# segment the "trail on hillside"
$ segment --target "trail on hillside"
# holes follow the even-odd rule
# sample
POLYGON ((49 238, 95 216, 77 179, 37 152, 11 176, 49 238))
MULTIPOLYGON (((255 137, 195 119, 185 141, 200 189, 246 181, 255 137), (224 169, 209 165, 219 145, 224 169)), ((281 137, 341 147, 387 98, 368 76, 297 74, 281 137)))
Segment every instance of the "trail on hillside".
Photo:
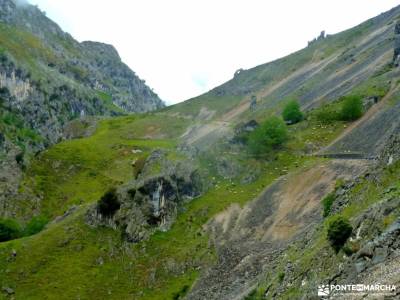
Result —
MULTIPOLYGON (((392 55, 392 50, 388 50, 372 62, 357 72, 353 74, 348 78, 340 83, 340 84, 333 87, 315 99, 307 103, 304 107, 304 109, 308 109, 312 107, 317 103, 325 98, 331 93, 339 88, 343 87, 347 84, 352 82, 356 78, 369 71, 378 69, 383 66, 392 55)), ((326 81, 337 79, 340 75, 347 73, 346 72, 353 67, 350 65, 340 71, 333 74, 326 81)))
MULTIPOLYGON (((196 146, 201 148, 211 144, 209 141, 215 141, 229 132, 232 124, 241 115, 250 109, 251 99, 246 96, 239 104, 215 120, 206 122, 201 121, 190 127, 182 136, 184 143, 190 146, 196 146), (208 142, 203 142, 206 138, 208 142)), ((259 103, 263 101, 266 97, 270 96, 279 89, 299 79, 303 82, 313 78, 341 56, 341 53, 336 52, 323 60, 316 61, 312 60, 290 74, 286 77, 274 83, 269 83, 262 89, 254 94, 257 98, 259 103)), ((337 70, 324 80, 324 82, 333 82, 342 76, 350 75, 331 88, 318 95, 315 99, 311 99, 303 106, 304 110, 314 105, 339 88, 344 87, 365 74, 385 64, 391 54, 391 50, 385 52, 363 67, 352 74, 351 71, 355 64, 346 65, 337 70)), ((355 47, 359 48, 359 51, 363 51, 376 36, 388 29, 388 25, 371 33, 358 42, 355 47)))
MULTIPOLYGON (((206 137, 209 140, 213 141, 224 135, 229 129, 232 123, 236 118, 250 109, 250 103, 251 101, 247 96, 236 106, 221 116, 216 120, 201 124, 194 125, 185 132, 182 137, 187 145, 194 145, 206 137)), ((338 56, 333 56, 328 59, 315 63, 315 62, 307 64, 280 81, 255 94, 259 100, 269 95, 295 77, 311 71, 313 72, 307 76, 313 76, 317 73, 337 57, 338 56)))

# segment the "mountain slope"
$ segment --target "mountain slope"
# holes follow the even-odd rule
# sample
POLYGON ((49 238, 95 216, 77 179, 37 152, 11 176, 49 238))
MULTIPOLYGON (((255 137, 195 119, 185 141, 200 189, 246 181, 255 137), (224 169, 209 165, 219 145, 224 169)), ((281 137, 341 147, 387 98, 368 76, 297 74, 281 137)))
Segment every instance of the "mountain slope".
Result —
MULTIPOLYGON (((28 228, 33 217, 47 218, 49 222, 41 232, 0 244, 0 281, 3 287, 2 298, 32 299, 239 299, 314 299, 319 284, 336 283, 376 283, 376 279, 395 284, 400 280, 397 272, 383 276, 381 270, 392 262, 398 265, 399 225, 399 131, 399 89, 400 69, 392 62, 396 51, 395 28, 400 16, 400 6, 350 30, 318 40, 292 55, 247 71, 238 72, 233 80, 195 99, 148 114, 116 117, 97 120, 84 117, 74 122, 71 130, 78 138, 61 142, 34 157, 23 174, 19 173, 21 183, 17 191, 3 196, 2 213, 28 228), (306 116, 303 121, 287 127, 289 141, 264 156, 254 156, 245 141, 246 133, 270 116, 280 114, 283 106, 291 97, 299 100, 306 116), (353 227, 351 238, 337 254, 326 238, 328 224, 338 216, 346 217, 353 227), (339 111, 348 95, 358 96, 364 106, 364 117, 355 121, 322 118, 328 113, 339 111), (328 195, 332 202, 328 212, 324 206, 328 195)), ((89 48, 109 50, 108 46, 84 44, 89 48)))
POLYGON ((0 204, 8 195, 16 194, 22 174, 20 170, 26 167, 34 154, 70 136, 64 131, 69 128, 72 120, 86 116, 103 116, 118 115, 134 112, 147 112, 161 108, 165 105, 154 92, 132 71, 124 64, 113 46, 94 42, 77 43, 69 34, 62 31, 59 26, 49 19, 37 8, 23 1, 1 0, 0 5, 0 179, 0 204))

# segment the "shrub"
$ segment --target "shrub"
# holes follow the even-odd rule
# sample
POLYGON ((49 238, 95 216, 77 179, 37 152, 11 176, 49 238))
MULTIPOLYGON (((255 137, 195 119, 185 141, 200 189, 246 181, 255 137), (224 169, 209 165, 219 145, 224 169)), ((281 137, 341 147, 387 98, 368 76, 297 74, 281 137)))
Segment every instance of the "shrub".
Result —
POLYGON ((45 217, 41 216, 35 216, 37 217, 33 217, 26 226, 24 230, 24 235, 27 236, 33 235, 38 233, 43 230, 43 228, 47 225, 48 221, 49 220, 45 217))
POLYGON ((280 283, 282 283, 285 277, 285 273, 284 272, 280 272, 278 275, 278 279, 280 283))
POLYGON ((331 220, 328 225, 327 237, 333 249, 337 252, 342 248, 351 234, 353 229, 348 220, 345 218, 341 216, 337 216, 331 220))
POLYGON ((327 105, 322 107, 315 113, 315 115, 317 120, 322 123, 327 124, 328 124, 332 123, 341 119, 340 117, 340 113, 337 111, 336 111, 334 107, 329 105, 327 105))
POLYGON ((10 97, 10 92, 8 88, 6 87, 1 87, 0 90, 0 97, 2 98, 6 98, 10 97))
POLYGON ((360 96, 348 96, 343 99, 343 102, 341 110, 341 119, 345 121, 353 121, 361 117, 363 113, 363 108, 362 101, 360 96))
POLYGON ((15 239, 21 236, 21 228, 19 224, 14 220, 10 219, 1 219, 0 222, 0 242, 8 241, 14 239, 15 239))
POLYGON ((299 122, 303 120, 303 114, 300 109, 300 106, 298 102, 293 100, 288 103, 287 104, 284 108, 282 114, 283 119, 288 123, 290 124, 294 124, 299 122))
POLYGON ((280 118, 276 117, 270 117, 250 134, 248 140, 248 144, 251 152, 256 155, 265 154, 276 148, 277 148, 287 141, 288 137, 288 133, 286 125, 280 118))
POLYGON ((359 242, 349 242, 345 245, 343 246, 342 251, 348 256, 350 256, 356 253, 360 250, 360 246, 359 242))
POLYGON ((189 290, 190 287, 188 285, 184 285, 181 289, 180 291, 173 293, 172 298, 174 300, 183 299, 185 295, 186 295, 189 290))
POLYGON ((22 152, 18 153, 15 157, 16 163, 17 161, 18 165, 22 166, 24 163, 24 154, 25 153, 22 152))
POLYGON ((327 217, 330 214, 332 205, 335 200, 335 197, 333 193, 332 193, 328 195, 322 200, 323 208, 323 217, 327 217))
POLYGON ((102 215, 106 217, 112 217, 115 213, 120 207, 120 203, 118 199, 117 193, 115 188, 112 188, 106 192, 101 198, 98 202, 97 207, 98 212, 102 215))

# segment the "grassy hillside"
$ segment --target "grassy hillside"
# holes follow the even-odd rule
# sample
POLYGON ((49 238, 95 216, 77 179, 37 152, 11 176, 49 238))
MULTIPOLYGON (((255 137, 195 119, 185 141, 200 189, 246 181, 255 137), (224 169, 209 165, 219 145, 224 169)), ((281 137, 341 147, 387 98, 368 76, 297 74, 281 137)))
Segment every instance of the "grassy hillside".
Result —
MULTIPOLYGON (((308 47, 287 57, 240 73, 233 80, 199 97, 154 113, 94 119, 96 130, 88 136, 61 142, 37 154, 27 166, 17 194, 9 199, 15 209, 14 218, 24 225, 34 216, 42 216, 52 221, 38 234, 0 243, 0 281, 3 288, 0 299, 180 299, 198 294, 210 299, 223 292, 225 297, 250 295, 250 299, 263 299, 267 290, 272 291, 267 296, 289 299, 311 294, 320 273, 327 277, 335 272, 337 264, 347 260, 333 253, 326 238, 327 225, 335 214, 349 218, 356 226, 356 219, 378 203, 387 189, 394 185, 396 192, 399 187, 395 180, 399 170, 399 162, 377 172, 364 157, 358 157, 353 166, 342 168, 320 152, 334 142, 342 143, 345 150, 349 143, 343 143, 343 136, 369 126, 371 120, 386 120, 390 127, 383 123, 366 132, 373 140, 385 130, 385 135, 398 134, 397 99, 398 70, 391 65, 393 26, 400 12, 398 8, 349 30, 313 43, 308 47), (202 195, 177 207, 177 217, 169 230, 154 230, 149 239, 136 243, 128 243, 119 226, 88 226, 87 214, 106 191, 134 180, 141 167, 132 163, 137 160, 145 161, 156 149, 163 149, 169 162, 183 161, 198 169, 206 185, 202 195), (305 114, 301 122, 286 127, 289 140, 261 155, 254 155, 248 145, 251 134, 237 131, 248 121, 262 123, 271 116, 279 114, 290 98, 299 101, 305 114), (335 193, 348 184, 336 179, 342 171, 348 173, 342 175, 357 181, 343 192, 348 202, 336 201, 337 209, 323 220, 322 201, 327 191, 335 193), (342 108, 347 98, 356 98, 363 104, 370 98, 379 102, 363 109, 365 116, 356 121, 343 121, 342 108), (376 171, 378 175, 362 178, 352 177, 358 167, 376 171), (247 262, 260 268, 253 273, 239 272, 247 262), (240 241, 234 239, 242 234, 249 242, 241 249, 240 241), (288 200, 276 203, 271 200, 290 195, 294 205, 288 200), (257 107, 249 109, 252 95, 257 97, 257 107), (220 265, 231 267, 226 273, 218 273, 220 265), (224 279, 227 283, 222 290, 214 290, 224 279), (295 265, 285 278, 286 265, 295 265), (270 250, 273 256, 256 256, 270 250), (270 233, 268 228, 274 228, 280 232, 270 233), (389 120, 382 111, 393 116, 389 120), (316 272, 314 266, 325 270, 316 272), (292 180, 303 182, 297 186, 292 180), (321 263, 320 256, 328 259, 321 263)), ((45 61, 55 59, 43 49, 40 42, 23 33, 4 27, 3 34, 13 35, 6 39, 8 52, 13 46, 22 60, 28 54, 23 46, 32 44, 45 61)), ((26 139, 35 143, 37 135, 29 130, 10 112, 0 114, 0 128, 12 132, 16 142, 26 139)), ((107 108, 113 108, 112 95, 106 91, 92 90, 107 108)), ((75 121, 71 129, 83 137, 89 121, 83 117, 75 121)), ((399 216, 397 210, 378 218, 383 230, 399 216)), ((150 169, 154 176, 162 173, 160 164, 150 169)), ((62 44, 71 54, 77 49, 72 45, 62 44)), ((78 68, 73 72, 84 77, 90 76, 78 68)), ((150 201, 154 201, 154 194, 148 194, 150 201)), ((375 234, 370 232, 363 242, 375 234)))
POLYGON ((47 229, 37 235, 0 244, 1 268, 0 278, 3 284, 14 289, 18 299, 37 299, 58 297, 64 299, 79 297, 83 299, 99 298, 116 299, 177 299, 177 295, 186 293, 200 272, 215 261, 215 254, 203 227, 208 220, 234 203, 243 204, 255 197, 261 190, 281 175, 303 166, 313 164, 315 159, 295 155, 304 151, 305 142, 325 145, 343 129, 342 124, 321 125, 315 119, 291 128, 291 140, 286 149, 271 162, 249 161, 245 154, 233 155, 231 159, 261 165, 261 176, 254 183, 244 184, 238 181, 224 179, 215 172, 213 156, 203 156, 202 165, 208 170, 213 186, 205 195, 187 204, 169 232, 157 232, 147 241, 135 245, 125 242, 117 231, 104 228, 92 228, 85 224, 84 215, 89 205, 98 200, 107 188, 131 179, 133 171, 130 162, 137 156, 147 156, 152 149, 162 148, 175 152, 177 138, 188 124, 186 119, 168 118, 161 113, 145 116, 120 117, 101 121, 95 134, 91 137, 63 142, 42 153, 32 164, 27 172, 23 187, 41 196, 40 206, 27 200, 21 211, 24 215, 37 210, 51 219, 78 204, 78 209, 64 220, 48 225, 47 229), (164 135, 164 139, 149 139, 144 136, 153 133, 164 135), (132 154, 131 149, 142 149, 142 154, 132 154), (8 259, 14 249, 17 257, 8 259), (149 132, 150 123, 154 128, 149 132), (325 139, 320 141, 322 135, 325 139))

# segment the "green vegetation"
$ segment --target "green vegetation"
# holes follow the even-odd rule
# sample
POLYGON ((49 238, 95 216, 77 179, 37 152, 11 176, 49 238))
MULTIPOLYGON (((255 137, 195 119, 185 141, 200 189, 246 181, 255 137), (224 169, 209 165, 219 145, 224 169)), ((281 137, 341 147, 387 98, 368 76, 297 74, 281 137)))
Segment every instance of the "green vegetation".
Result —
POLYGON ((97 91, 97 94, 99 98, 105 105, 109 110, 120 114, 125 114, 125 111, 114 104, 112 100, 112 96, 106 93, 101 91, 97 91))
MULTIPOLYGON (((216 176, 214 161, 208 156, 202 165, 208 169, 210 178, 216 177, 210 190, 201 197, 192 201, 186 205, 169 231, 155 233, 149 240, 136 245, 126 243, 121 236, 120 232, 105 228, 91 228, 84 223, 84 215, 89 204, 95 203, 111 188, 129 180, 138 174, 147 156, 153 149, 162 148, 169 152, 168 158, 174 160, 182 158, 175 152, 176 140, 186 129, 189 123, 186 119, 164 114, 148 114, 143 116, 128 116, 103 120, 98 124, 96 133, 91 137, 62 142, 38 156, 27 171, 27 177, 22 188, 43 196, 41 207, 43 215, 50 218, 63 214, 70 206, 81 204, 80 210, 60 223, 52 224, 37 236, 10 242, 0 246, 0 257, 6 257, 12 248, 17 250, 19 259, 12 265, 6 264, 5 260, 0 260, 0 269, 9 269, 8 274, 0 273, 0 280, 14 288, 21 298, 39 299, 43 296, 58 297, 61 289, 65 298, 90 297, 117 299, 135 298, 148 299, 170 299, 183 296, 199 274, 198 266, 205 268, 215 260, 215 253, 208 247, 209 237, 203 231, 204 225, 214 216, 234 203, 245 204, 281 175, 319 160, 311 157, 299 156, 298 152, 303 153, 308 142, 321 146, 333 139, 344 127, 336 124, 323 126, 313 118, 287 128, 281 119, 274 117, 266 121, 264 127, 273 129, 269 144, 274 150, 291 135, 286 147, 276 153, 274 160, 260 161, 249 158, 244 153, 234 159, 260 168, 260 178, 249 184, 240 183, 240 179, 231 181, 216 176), (42 263, 39 271, 28 276, 21 275, 18 270, 37 270, 37 263, 42 263), (95 263, 100 258, 104 259, 104 264, 95 263), (138 149, 143 150, 140 154, 131 152, 138 149), (52 282, 38 286, 38 282, 52 282), (135 168, 131 167, 135 160, 135 168)), ((27 202, 26 213, 32 209, 27 202)))
POLYGON ((351 234, 353 229, 348 220, 342 216, 338 215, 333 218, 329 221, 328 226, 327 237, 331 245, 336 252, 338 252, 343 246, 351 234))
POLYGON ((22 234, 21 228, 19 224, 15 220, 9 219, 1 219, 0 222, 0 242, 8 241, 20 237, 22 234))
POLYGON ((161 112, 174 113, 179 113, 185 116, 197 117, 202 109, 206 109, 205 113, 210 116, 213 117, 219 116, 227 112, 240 103, 243 99, 239 96, 216 96, 211 92, 205 94, 182 103, 164 108, 161 112))
POLYGON ((314 114, 317 120, 322 123, 325 124, 331 124, 336 122, 340 120, 340 114, 338 110, 337 105, 331 104, 325 104, 318 108, 314 114))
POLYGON ((22 237, 30 236, 38 233, 43 230, 48 223, 48 219, 43 216, 34 216, 25 226, 21 226, 17 220, 13 219, 0 219, 0 242, 8 241, 22 237))
MULTIPOLYGON (((108 189, 130 180, 140 172, 140 163, 133 167, 132 162, 139 159, 143 162, 154 148, 162 148, 172 152, 176 144, 176 138, 183 133, 187 125, 187 121, 183 118, 152 114, 153 115, 128 116, 103 120, 99 122, 95 134, 87 138, 65 141, 56 145, 36 158, 27 170, 27 175, 21 187, 21 192, 33 190, 40 195, 45 195, 41 205, 41 213, 50 219, 62 214, 71 206, 86 203, 93 203, 99 200, 108 189), (134 153, 133 150, 141 150, 141 153, 134 153)), ((21 203, 22 209, 21 214, 27 214, 32 209, 31 204, 28 200, 21 203)))
POLYGON ((353 121, 361 117, 363 113, 363 109, 361 97, 356 95, 352 95, 350 96, 344 97, 340 115, 341 115, 342 120, 347 121, 353 121))
MULTIPOLYGON (((259 168, 260 174, 251 183, 245 184, 239 179, 226 180, 217 174, 214 157, 205 157, 201 163, 210 179, 210 190, 202 196, 186 204, 179 213, 176 221, 167 232, 156 231, 148 240, 138 244, 129 244, 121 237, 120 232, 107 228, 93 228, 85 225, 85 214, 89 206, 97 203, 99 212, 110 217, 119 206, 113 187, 138 177, 147 158, 153 149, 162 148, 168 152, 168 159, 180 161, 182 154, 175 152, 180 137, 200 112, 202 117, 195 121, 199 123, 217 118, 242 102, 249 91, 239 90, 233 97, 226 88, 218 97, 212 92, 156 113, 107 119, 100 122, 94 135, 88 138, 62 142, 39 155, 28 170, 21 190, 27 197, 19 217, 31 214, 38 204, 30 201, 28 195, 36 195, 40 200, 40 209, 43 216, 33 218, 23 231, 27 235, 35 234, 45 227, 47 220, 61 215, 73 205, 79 205, 78 210, 63 220, 51 224, 37 236, 7 242, 0 245, 0 280, 4 285, 12 287, 21 299, 61 298, 136 299, 180 299, 184 297, 199 274, 199 269, 204 270, 215 261, 215 254, 204 228, 210 219, 234 203, 245 204, 280 176, 307 164, 323 160, 306 155, 328 143, 343 130, 343 120, 351 121, 357 118, 359 105, 345 105, 348 97, 316 109, 304 119, 297 102, 289 103, 282 114, 285 120, 295 124, 287 128, 281 119, 274 117, 268 119, 254 132, 248 136, 248 147, 255 156, 274 156, 272 160, 257 160, 245 153, 217 152, 207 155, 216 157, 227 156, 235 162, 259 168), (18 252, 18 259, 10 263, 6 260, 13 248, 18 252)), ((313 45, 284 59, 246 71, 234 78, 233 85, 247 84, 252 91, 257 91, 281 80, 311 61, 316 63, 365 33, 372 25, 365 22, 354 30, 327 38, 325 42, 313 45)), ((337 247, 348 239, 342 234, 348 230, 348 222, 340 223, 336 219, 348 220, 376 201, 380 188, 363 183, 370 195, 364 195, 360 201, 351 203, 337 216, 329 216, 334 198, 330 194, 323 200, 325 224, 315 232, 315 243, 306 248, 290 248, 285 258, 304 275, 315 265, 315 259, 328 249, 328 240, 337 247)), ((13 115, 0 120, 15 139, 24 144, 26 139, 35 140, 35 134, 16 122, 13 115)), ((267 287, 281 284, 285 279, 284 267, 279 266, 267 280, 267 287)), ((121 112, 112 102, 111 95, 97 91, 93 97, 100 99, 112 112, 121 112)), ((299 296, 299 288, 291 287, 283 297, 293 299, 299 296)), ((79 79, 84 79, 89 75, 79 68, 68 69, 79 79)), ((365 94, 384 93, 384 86, 365 88, 365 94)), ((265 296, 265 285, 246 299, 258 299, 265 296)), ((254 112, 247 111, 245 115, 259 120, 255 115, 265 118, 265 110, 254 112)), ((388 226, 393 216, 385 220, 383 226, 388 226)), ((339 256, 326 259, 328 265, 339 256)), ((385 69, 375 76, 381 76, 389 70, 385 69)), ((24 49, 18 49, 20 55, 25 55, 24 49)), ((135 189, 128 192, 133 199, 135 189)), ((156 164, 153 172, 161 171, 156 164)), ((19 32, 14 39, 23 38, 19 32)))
POLYGON ((318 121, 324 124, 329 124, 336 123, 341 121, 345 121, 347 122, 356 120, 362 116, 363 112, 362 98, 358 95, 351 95, 342 97, 338 100, 330 103, 326 103, 322 105, 318 108, 313 111, 312 114, 318 121))
POLYGON ((257 128, 249 135, 248 142, 249 148, 252 153, 258 156, 264 156, 269 154, 272 150, 276 149, 284 144, 288 139, 288 132, 285 124, 280 118, 276 117, 271 117, 266 120, 257 128))
POLYGON ((111 188, 103 195, 97 204, 97 209, 99 213, 103 216, 108 217, 112 217, 115 213, 120 207, 120 203, 117 196, 116 189, 117 188, 111 188))
POLYGON ((335 200, 335 195, 332 193, 328 195, 322 200, 323 208, 323 217, 325 217, 329 216, 330 212, 331 212, 331 208, 335 200))
MULTIPOLYGON (((191 286, 198 275, 197 269, 199 265, 205 268, 215 260, 213 249, 208 247, 209 238, 203 229, 208 220, 234 203, 245 204, 280 175, 280 169, 294 170, 296 166, 305 164, 307 160, 302 160, 293 155, 277 156, 276 161, 263 165, 263 176, 251 184, 241 184, 227 180, 218 179, 215 183, 215 187, 201 197, 189 202, 178 216, 177 220, 167 232, 156 232, 150 239, 139 244, 130 244, 123 241, 119 232, 105 228, 91 228, 84 223, 84 214, 88 206, 83 206, 78 212, 64 221, 50 226, 37 237, 13 241, 0 246, 0 257, 4 257, 14 248, 18 253, 18 259, 13 265, 7 265, 10 271, 6 274, 0 272, 0 280, 9 286, 14 287, 13 283, 17 282, 16 291, 22 298, 39 299, 44 295, 51 297, 59 297, 59 291, 63 289, 63 298, 68 299, 74 296, 117 299, 136 298, 156 300, 171 299, 178 294, 182 295, 186 290, 185 286, 191 286), (38 262, 42 262, 39 272, 31 274, 27 277, 17 271, 22 267, 27 270, 34 270, 38 262), (104 260, 104 264, 100 265, 95 262, 101 256, 104 260), (37 281, 43 281, 48 283, 38 286, 37 281)), ((0 270, 4 269, 6 261, 0 260, 0 270)))
POLYGON ((190 287, 189 285, 184 285, 181 290, 173 294, 172 300, 173 299, 174 300, 183 299, 183 298, 186 294, 189 291, 190 287))
POLYGON ((304 119, 302 118, 304 117, 303 114, 300 109, 300 106, 298 102, 294 100, 291 100, 284 108, 282 114, 283 119, 288 123, 290 124, 294 124, 299 122, 304 119))
MULTIPOLYGON (((4 108, 0 105, 0 132, 2 133, 13 142, 20 147, 23 152, 30 145, 37 144, 43 142, 43 139, 34 131, 28 128, 21 116, 14 112, 4 108)), ((21 162, 22 157, 16 157, 17 160, 21 162)))
POLYGON ((49 222, 48 218, 47 218, 43 216, 35 216, 28 222, 23 231, 23 235, 26 236, 30 236, 38 233, 43 230, 48 223, 49 222))
POLYGON ((1 23, 0 26, 0 44, 2 49, 6 50, 14 56, 16 60, 28 63, 30 70, 34 75, 38 75, 39 68, 37 63, 39 60, 50 61, 55 61, 56 59, 54 53, 48 48, 44 45, 42 41, 31 33, 21 30, 13 26, 11 26, 1 23))
POLYGON ((53 147, 39 156, 28 170, 29 176, 24 185, 38 194, 44 195, 42 206, 43 213, 51 218, 61 214, 72 205, 81 204, 80 210, 60 223, 52 224, 38 236, 10 242, 0 246, 0 257, 6 257, 12 248, 17 250, 19 259, 13 264, 6 266, 5 260, 0 260, 0 269, 9 268, 8 274, 0 273, 0 280, 14 288, 22 298, 39 299, 43 296, 57 297, 62 289, 64 298, 87 297, 118 299, 134 298, 149 299, 170 299, 183 296, 198 276, 198 266, 205 268, 215 260, 213 249, 208 247, 209 237, 203 231, 204 225, 214 216, 234 203, 245 204, 282 174, 314 162, 317 158, 297 156, 296 152, 302 150, 305 141, 326 143, 339 133, 330 127, 319 127, 312 121, 307 121, 290 126, 290 134, 294 137, 289 146, 278 153, 273 161, 254 161, 246 159, 246 164, 253 164, 261 169, 261 177, 249 184, 240 183, 240 179, 231 181, 218 177, 213 169, 215 163, 207 157, 203 165, 210 171, 210 177, 216 177, 210 190, 201 197, 192 201, 186 205, 169 231, 155 233, 149 240, 136 245, 125 242, 118 231, 105 228, 91 228, 84 223, 84 215, 89 204, 94 203, 104 195, 110 188, 133 178, 132 161, 146 157, 154 148, 162 148, 170 152, 169 159, 180 159, 174 149, 176 143, 173 138, 179 136, 185 129, 181 119, 154 114, 144 117, 130 116, 104 120, 98 125, 96 133, 91 137, 63 142, 53 147), (26 270, 34 270, 40 261, 41 268, 27 277, 18 272, 22 266, 26 270), (151 134, 173 137, 169 140, 150 140, 143 137, 151 134), (142 154, 132 154, 133 149, 142 149, 142 154), (95 263, 100 257, 104 260, 104 264, 95 263), (319 135, 327 136, 327 140, 322 140, 319 135), (37 285, 39 281, 52 283, 37 285))

